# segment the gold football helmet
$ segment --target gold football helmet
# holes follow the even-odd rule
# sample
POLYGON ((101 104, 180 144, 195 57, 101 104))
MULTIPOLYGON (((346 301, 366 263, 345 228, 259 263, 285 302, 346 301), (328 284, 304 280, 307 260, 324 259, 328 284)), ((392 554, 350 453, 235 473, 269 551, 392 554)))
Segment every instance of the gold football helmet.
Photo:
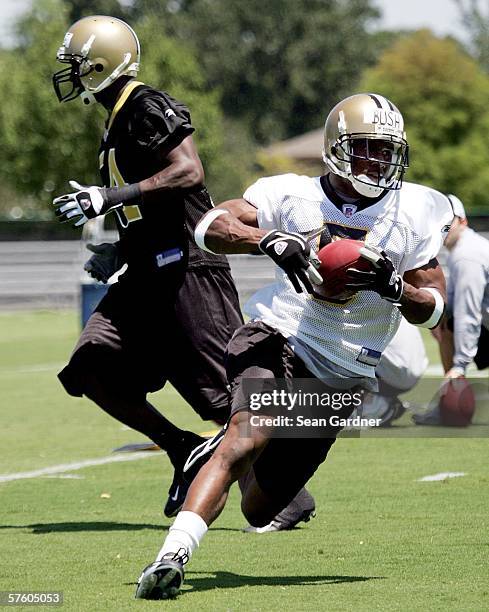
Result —
POLYGON ((88 104, 94 100, 94 95, 106 88, 122 75, 136 76, 139 69, 140 53, 140 45, 137 36, 131 27, 121 19, 100 15, 96 15, 83 18, 73 24, 65 35, 63 43, 57 53, 57 61, 71 65, 53 74, 53 86, 60 102, 65 102, 81 96, 84 102, 88 104))
POLYGON ((325 122, 323 158, 330 171, 348 180, 359 194, 373 198, 379 196, 385 189, 396 190, 401 187, 404 173, 408 165, 408 145, 405 134, 403 117, 395 105, 383 96, 370 93, 352 95, 338 103, 329 114, 325 122))

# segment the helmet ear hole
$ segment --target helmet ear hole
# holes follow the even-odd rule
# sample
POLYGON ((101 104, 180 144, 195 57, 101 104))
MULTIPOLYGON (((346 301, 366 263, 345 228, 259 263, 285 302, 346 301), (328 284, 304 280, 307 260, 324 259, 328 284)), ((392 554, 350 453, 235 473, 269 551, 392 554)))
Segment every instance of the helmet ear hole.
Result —
POLYGON ((99 72, 103 72, 104 68, 103 64, 99 63, 97 63, 94 68, 95 68, 95 71, 101 73, 99 72))

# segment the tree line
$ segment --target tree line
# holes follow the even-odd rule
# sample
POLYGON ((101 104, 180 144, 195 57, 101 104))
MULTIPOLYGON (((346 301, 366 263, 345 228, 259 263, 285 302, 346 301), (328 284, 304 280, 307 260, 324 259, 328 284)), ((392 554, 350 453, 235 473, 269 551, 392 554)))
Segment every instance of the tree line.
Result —
POLYGON ((105 116, 102 108, 85 108, 77 101, 59 105, 51 86, 51 74, 60 68, 54 57, 68 25, 87 14, 109 14, 128 20, 140 36, 142 51, 140 79, 166 91, 188 103, 196 130, 195 136, 206 170, 208 183, 216 200, 237 196, 256 173, 267 169, 259 166, 257 152, 262 146, 321 127, 328 111, 339 99, 359 91, 376 91, 392 99, 403 112, 412 153, 408 178, 460 196, 469 208, 489 209, 485 200, 489 185, 489 75, 489 16, 481 12, 476 3, 456 0, 467 31, 468 47, 451 38, 437 38, 430 32, 381 32, 374 30, 379 14, 372 0, 141 0, 34 0, 31 11, 18 21, 15 47, 0 50, 0 82, 4 95, 0 111, 0 216, 51 217, 51 197, 65 191, 71 177, 87 184, 98 184, 97 149, 105 116))

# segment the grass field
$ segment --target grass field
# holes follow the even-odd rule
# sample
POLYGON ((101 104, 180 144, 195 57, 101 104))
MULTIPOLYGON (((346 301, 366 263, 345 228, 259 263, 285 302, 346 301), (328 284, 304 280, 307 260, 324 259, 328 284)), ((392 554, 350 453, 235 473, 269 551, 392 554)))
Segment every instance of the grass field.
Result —
MULTIPOLYGON (((0 482, 1 573, 0 590, 40 591, 63 590, 65 610, 125 610, 282 611, 489 610, 489 444, 486 438, 447 439, 420 438, 390 439, 341 439, 309 485, 317 501, 318 517, 306 526, 287 533, 256 535, 240 533, 245 522, 240 513, 237 491, 189 565, 183 596, 172 602, 143 602, 133 600, 135 583, 142 568, 154 558, 169 524, 160 511, 171 479, 170 464, 162 452, 141 456, 141 460, 98 465, 47 475, 0 482), (437 482, 417 482, 423 476, 450 471, 467 473, 464 477, 437 482)), ((67 397, 54 376, 69 354, 77 335, 77 317, 71 312, 0 314, 0 474, 5 476, 110 456, 113 447, 142 440, 139 434, 126 430, 86 400, 67 397)), ((198 420, 171 388, 153 396, 154 402, 178 423, 199 431, 210 428, 198 420)))

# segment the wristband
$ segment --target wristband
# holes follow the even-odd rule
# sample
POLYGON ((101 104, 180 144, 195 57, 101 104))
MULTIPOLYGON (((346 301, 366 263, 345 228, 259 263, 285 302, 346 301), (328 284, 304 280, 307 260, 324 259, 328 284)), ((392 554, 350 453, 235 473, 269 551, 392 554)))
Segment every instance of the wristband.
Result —
POLYGON ((435 300, 435 306, 433 311, 431 315, 428 320, 423 323, 417 323, 416 325, 420 327, 431 329, 437 326, 441 319, 443 315, 445 308, 445 304, 443 299, 440 293, 437 289, 429 287, 421 287, 420 289, 427 291, 432 294, 435 300))
POLYGON ((126 206, 137 204, 141 199, 141 190, 138 182, 131 184, 118 187, 105 188, 103 193, 105 202, 103 212, 107 212, 108 210, 121 205, 126 206))
POLYGON ((197 225, 194 232, 194 238, 196 243, 199 248, 210 253, 216 254, 211 250, 205 245, 205 235, 210 226, 214 221, 218 217, 224 214, 229 214, 229 211, 225 209, 214 209, 207 213, 197 225))

